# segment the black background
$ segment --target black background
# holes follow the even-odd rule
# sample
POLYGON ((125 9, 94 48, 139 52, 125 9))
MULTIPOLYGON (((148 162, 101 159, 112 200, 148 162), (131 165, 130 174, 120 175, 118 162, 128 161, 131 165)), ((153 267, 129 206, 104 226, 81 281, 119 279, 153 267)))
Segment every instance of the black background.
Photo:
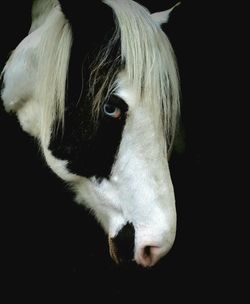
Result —
MULTIPOLYGON (((92 300, 99 298, 103 300, 115 301, 136 299, 158 301, 163 297, 164 301, 196 301, 200 303, 218 298, 232 297, 234 290, 229 286, 235 278, 233 274, 234 264, 228 255, 233 249, 231 241, 235 236, 228 224, 229 220, 222 188, 224 178, 221 174, 224 168, 226 151, 221 148, 227 140, 224 121, 221 117, 222 100, 227 97, 221 91, 227 58, 224 50, 219 45, 228 43, 227 36, 225 14, 219 11, 218 2, 185 1, 172 13, 169 23, 164 28, 174 48, 179 64, 182 94, 182 120, 185 148, 181 153, 175 152, 171 161, 171 172, 175 188, 178 219, 177 237, 174 246, 168 256, 153 269, 145 270, 135 266, 115 266, 109 257, 106 236, 88 211, 74 203, 72 195, 65 185, 49 170, 41 156, 37 145, 31 137, 22 131, 15 117, 4 112, 1 105, 0 118, 0 128, 1 148, 0 154, 1 182, 1 218, 2 228, 1 251, 3 255, 1 262, 2 273, 8 295, 34 299, 34 303, 43 297, 49 300, 63 298, 70 304, 75 298, 87 303, 86 295, 90 295, 92 300)), ((29 27, 29 1, 11 1, 1 12, 1 69, 10 52, 26 34, 29 27)), ((139 1, 153 11, 169 8, 177 1, 139 1)))

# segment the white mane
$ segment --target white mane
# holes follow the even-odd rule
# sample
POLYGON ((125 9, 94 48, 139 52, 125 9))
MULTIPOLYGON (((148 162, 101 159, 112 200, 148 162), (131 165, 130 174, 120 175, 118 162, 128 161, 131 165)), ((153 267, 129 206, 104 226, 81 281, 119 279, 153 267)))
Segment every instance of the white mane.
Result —
POLYGON ((65 96, 66 84, 69 60, 72 41, 72 37, 71 28, 68 22, 64 16, 59 5, 58 5, 52 9, 47 18, 45 23, 46 27, 41 36, 40 48, 37 49, 38 66, 37 77, 37 83, 38 83, 36 95, 39 103, 43 104, 41 120, 41 141, 46 147, 49 143, 49 139, 53 128, 60 123, 64 126, 65 96))
MULTIPOLYGON (((173 51, 168 39, 161 29, 159 24, 153 20, 148 10, 132 0, 104 0, 103 2, 112 8, 116 18, 118 31, 115 34, 114 39, 120 38, 121 44, 121 59, 124 64, 128 82, 136 93, 137 98, 150 106, 153 112, 155 122, 159 124, 159 127, 166 130, 168 150, 172 147, 177 121, 179 110, 179 85, 178 74, 173 51)), ((43 108, 41 128, 41 138, 44 143, 48 144, 51 130, 54 126, 54 122, 63 124, 64 116, 66 82, 72 41, 72 35, 70 25, 62 13, 57 1, 47 1, 47 7, 53 7, 47 18, 39 16, 39 22, 46 19, 46 28, 43 32, 41 40, 41 46, 38 50, 37 58, 39 58, 38 67, 38 87, 37 96, 44 106, 43 108)), ((99 91, 95 97, 92 106, 98 109, 103 99, 99 91)), ((112 41, 109 42, 103 58, 99 59, 98 65, 103 64, 107 59, 109 51, 108 47, 112 47, 112 41)), ((112 77, 112 71, 109 71, 109 76, 112 77)), ((31 29, 36 27, 33 22, 31 29)), ((33 10, 33 17, 37 9, 33 10)))
POLYGON ((53 8, 59 5, 59 2, 56 0, 42 0, 44 1, 39 0, 35 0, 33 1, 32 10, 32 24, 30 29, 29 32, 30 33, 32 32, 42 25, 43 25, 47 18, 53 8))
POLYGON ((167 37, 161 29, 158 23, 155 23, 148 10, 137 3, 130 0, 123 1, 119 0, 104 0, 114 11, 119 25, 121 44, 121 56, 125 64, 126 75, 128 76, 128 81, 135 91, 138 99, 146 103, 151 104, 156 123, 160 123, 162 128, 166 130, 168 147, 169 151, 173 143, 179 111, 179 82, 177 68, 174 54, 170 43, 167 37))

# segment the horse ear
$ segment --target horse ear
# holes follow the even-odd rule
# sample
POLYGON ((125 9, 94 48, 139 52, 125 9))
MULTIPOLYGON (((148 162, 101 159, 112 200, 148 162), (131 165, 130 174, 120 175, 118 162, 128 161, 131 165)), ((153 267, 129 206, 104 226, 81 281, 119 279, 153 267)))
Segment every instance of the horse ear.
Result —
POLYGON ((171 8, 165 11, 158 12, 151 14, 151 16, 156 23, 160 25, 161 25, 168 22, 170 15, 170 14, 174 8, 180 5, 182 3, 180 2, 179 2, 176 4, 171 8))

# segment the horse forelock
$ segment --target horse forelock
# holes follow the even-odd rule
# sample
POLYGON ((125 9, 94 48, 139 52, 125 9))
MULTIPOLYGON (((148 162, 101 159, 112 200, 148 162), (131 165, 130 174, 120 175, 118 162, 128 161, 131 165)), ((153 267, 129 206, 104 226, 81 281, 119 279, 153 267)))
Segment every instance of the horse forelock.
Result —
MULTIPOLYGON (((179 113, 179 84, 178 73, 174 54, 170 43, 158 24, 154 22, 150 15, 149 11, 137 3, 129 0, 122 1, 104 0, 105 4, 112 8, 116 24, 116 28, 111 39, 105 45, 101 46, 98 54, 89 66, 88 81, 82 81, 82 89, 77 98, 77 102, 84 102, 84 98, 92 98, 92 117, 98 117, 102 105, 116 89, 118 85, 118 76, 120 71, 125 71, 128 82, 136 93, 137 99, 151 106, 155 122, 159 124, 158 127, 166 131, 168 148, 171 149, 179 113)), ((50 84, 51 91, 50 96, 44 96, 42 91, 46 91, 45 87, 40 86, 40 95, 46 102, 44 114, 45 120, 42 128, 47 129, 52 127, 53 121, 64 122, 66 83, 71 53, 72 35, 69 24, 65 17, 61 14, 61 20, 54 24, 54 31, 47 31, 44 36, 43 59, 40 63, 43 78, 48 80, 42 83, 46 85, 50 84), (45 73, 55 75, 48 77, 43 77, 45 73), (47 48, 54 49, 49 55, 47 48), (53 72, 51 66, 56 67, 53 72)), ((45 131, 47 140, 51 133, 50 131, 45 131)))
MULTIPOLYGON (((104 56, 100 56, 101 60, 98 62, 97 67, 101 67, 103 63, 113 60, 114 63, 120 63, 120 69, 114 69, 115 65, 111 64, 107 79, 104 83, 104 88, 103 92, 108 95, 113 93, 118 84, 116 78, 113 84, 112 74, 117 76, 118 72, 122 70, 126 73, 126 81, 135 94, 137 101, 147 104, 152 110, 152 114, 158 129, 163 129, 166 135, 168 150, 171 150, 177 125, 180 108, 179 103, 179 76, 175 56, 169 40, 159 25, 153 19, 147 9, 134 1, 129 0, 125 1, 106 0, 102 1, 113 9, 116 24, 116 32, 107 47, 104 56), (113 43, 119 41, 120 45, 119 55, 115 57, 110 56, 113 43)), ((98 109, 106 98, 101 94, 95 96, 94 109, 98 109)), ((99 68, 96 69, 98 75, 99 68)))

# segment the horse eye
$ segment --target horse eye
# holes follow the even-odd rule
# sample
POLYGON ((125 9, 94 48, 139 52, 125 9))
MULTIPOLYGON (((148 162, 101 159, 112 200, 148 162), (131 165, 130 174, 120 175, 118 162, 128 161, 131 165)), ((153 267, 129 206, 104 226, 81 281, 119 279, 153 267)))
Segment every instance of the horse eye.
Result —
POLYGON ((120 108, 112 104, 108 103, 106 103, 105 105, 104 103, 103 110, 105 115, 113 118, 118 119, 121 117, 122 112, 120 108))

